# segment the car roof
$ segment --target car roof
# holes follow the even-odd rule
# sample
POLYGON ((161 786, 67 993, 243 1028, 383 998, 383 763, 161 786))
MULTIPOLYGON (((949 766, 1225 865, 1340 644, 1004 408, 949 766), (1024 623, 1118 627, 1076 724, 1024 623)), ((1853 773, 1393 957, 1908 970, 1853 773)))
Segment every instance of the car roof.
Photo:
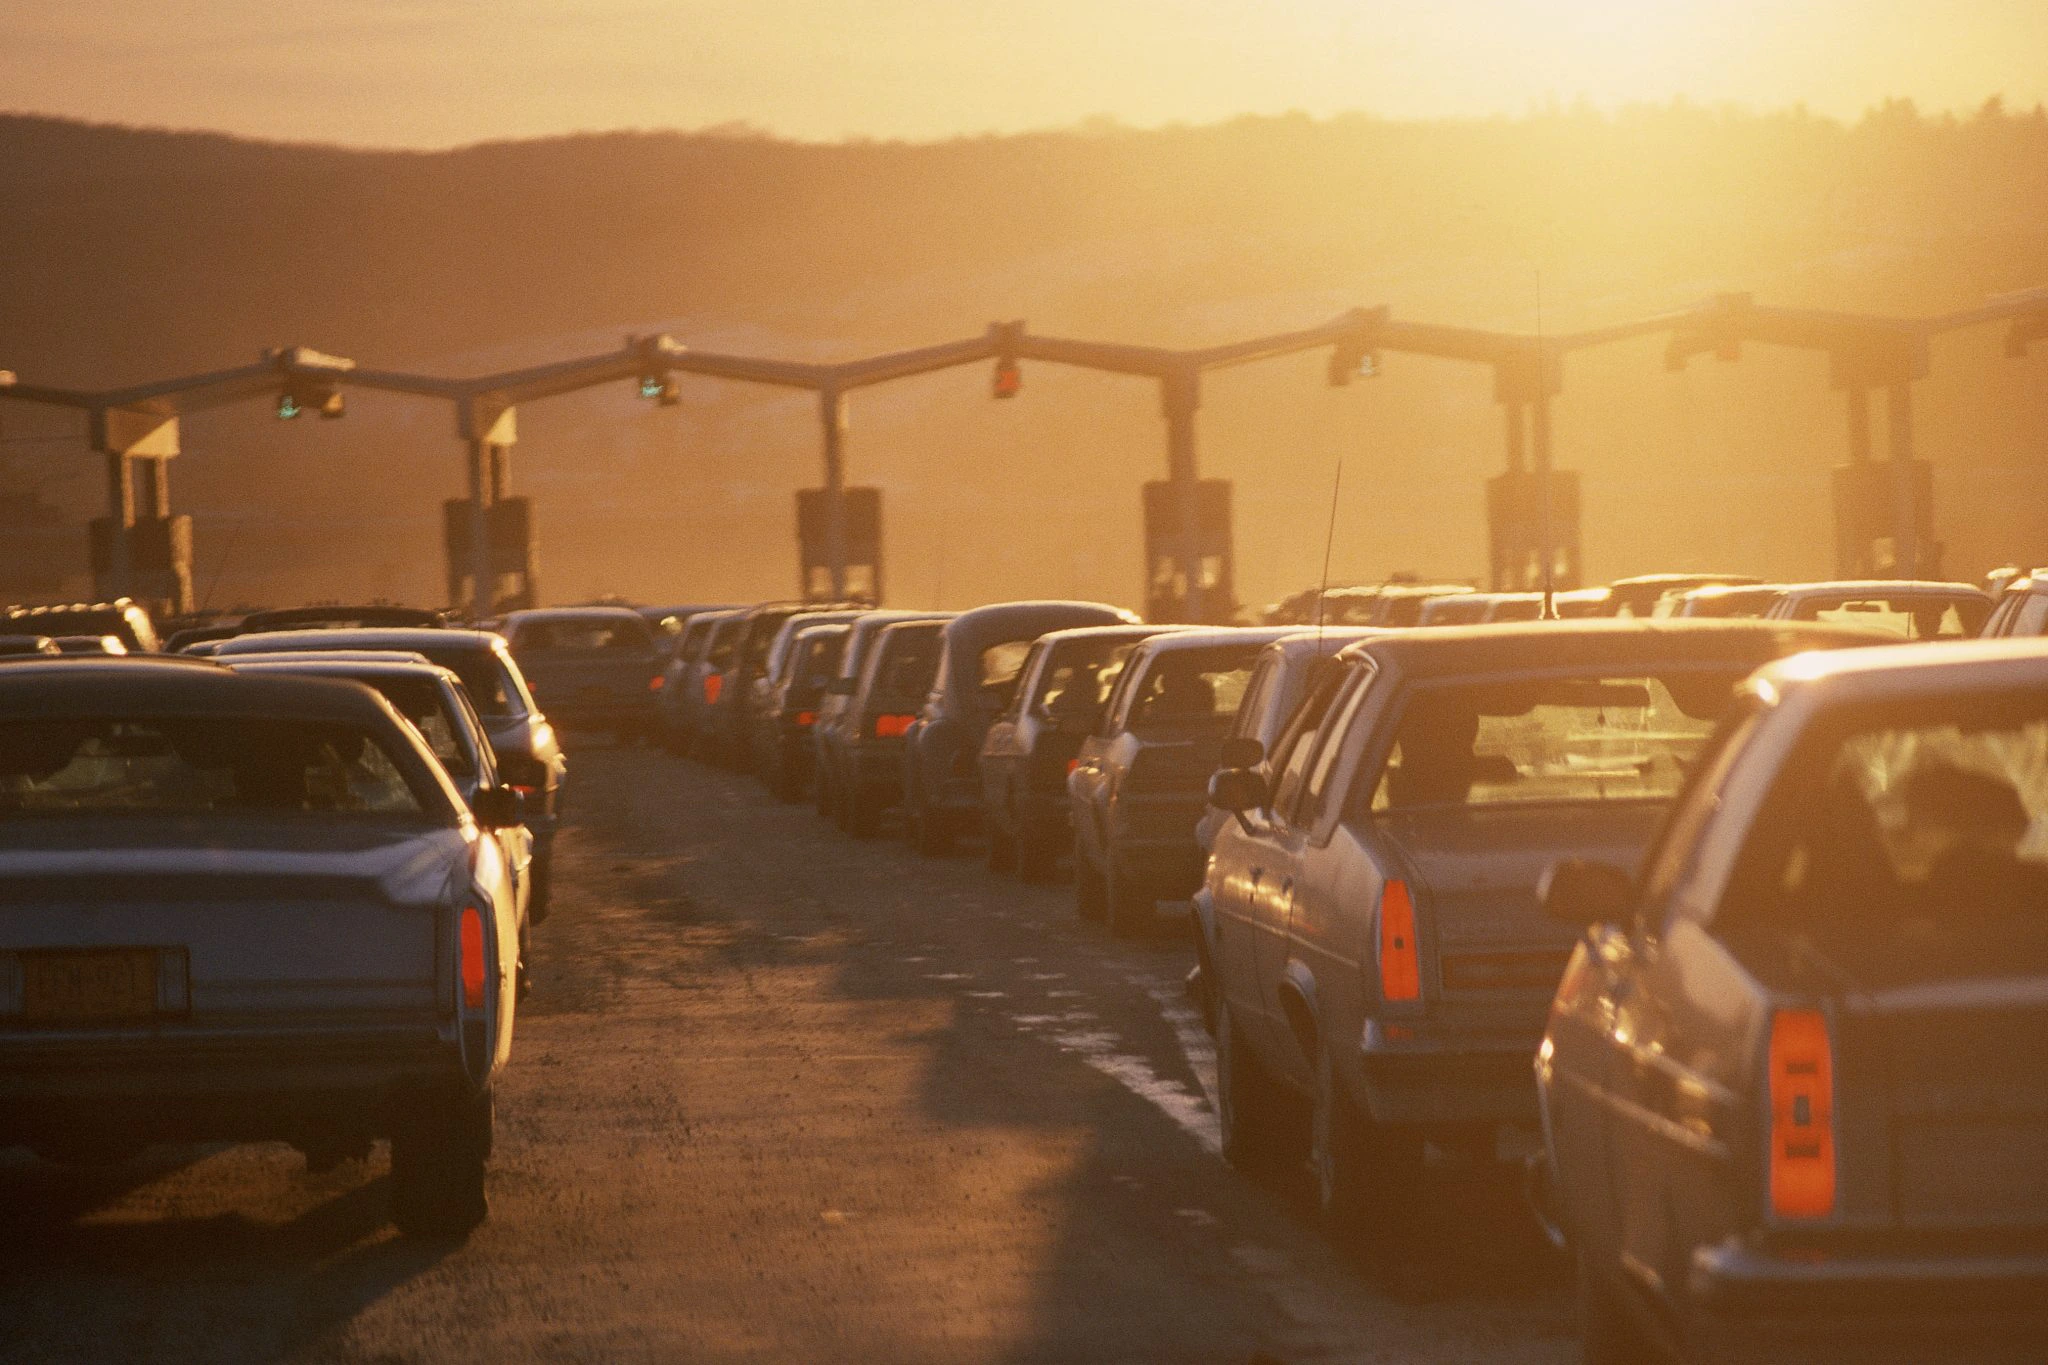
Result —
POLYGON ((1140 649, 1148 655, 1240 645, 1253 652, 1265 646, 1301 632, 1297 626, 1281 626, 1259 627, 1185 628, 1168 630, 1146 638, 1140 649))
POLYGON ((374 723, 388 717, 387 705, 363 685, 337 679, 247 674, 212 665, 151 660, 61 656, 40 663, 0 670, 0 716, 85 717, 104 715, 252 716, 374 723))
POLYGON ((1327 626, 1321 630, 1290 627, 1268 646, 1277 648, 1290 657, 1320 652, 1334 655, 1350 643, 1384 636, 1401 629, 1394 627, 1345 626, 1327 626))
POLYGON ((1678 618, 1594 619, 1442 627, 1390 633, 1346 646, 1344 658, 1370 657, 1411 677, 1451 676, 1585 665, 1592 667, 1732 662, 1754 666, 1804 649, 1859 645, 1891 638, 1872 631, 1804 622, 1678 618))
POLYGON ((424 659, 390 655, 379 658, 309 654, 267 655, 237 658, 225 665, 238 672, 248 671, 355 677, 422 677, 459 684, 460 679, 452 670, 424 659))
POLYGON ((647 625, 647 619, 640 612, 628 607, 595 605, 591 606, 520 609, 507 613, 502 620, 507 627, 530 622, 547 622, 567 620, 610 619, 631 619, 647 625))
POLYGON ((1182 629, 1174 625, 1134 623, 1063 628, 1047 632, 1038 638, 1057 643, 1103 639, 1142 639, 1160 633, 1182 629))
POLYGON ((980 606, 963 612, 946 623, 944 633, 948 642, 1012 639, 1019 628, 1029 631, 1034 637, 1059 628, 1089 624, 1137 624, 1136 618, 1127 610, 1098 602, 1067 600, 1024 600, 980 606))
POLYGON ((319 629, 270 632, 238 636, 220 642, 216 657, 253 653, 355 650, 397 650, 446 652, 450 648, 469 648, 488 651, 502 647, 503 637, 492 632, 451 628, 366 628, 362 629, 319 629))
POLYGON ((1774 662, 1759 671, 1756 682, 1785 694, 1849 683, 1858 691, 1917 690, 1924 688, 1965 688, 2003 683, 2048 683, 2048 637, 2011 638, 1887 644, 1866 648, 1822 653, 1774 662))
POLYGON ((1849 594, 1876 597, 1898 597, 1918 595, 1964 596, 1990 600, 1981 588, 1968 583, 1921 580, 1842 580, 1782 585, 1781 590, 1789 599, 1807 596, 1849 594))

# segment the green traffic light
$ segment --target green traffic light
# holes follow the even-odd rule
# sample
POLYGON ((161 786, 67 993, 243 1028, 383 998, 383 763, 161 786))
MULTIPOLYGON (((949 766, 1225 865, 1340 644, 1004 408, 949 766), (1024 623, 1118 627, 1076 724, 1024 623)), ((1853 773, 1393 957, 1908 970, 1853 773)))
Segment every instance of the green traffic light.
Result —
POLYGON ((662 397, 667 382, 665 376, 657 375, 641 376, 639 384, 639 394, 643 399, 657 400, 662 397))
POLYGON ((302 409, 295 396, 289 393, 284 393, 280 398, 277 409, 277 417, 281 420, 291 420, 300 415, 302 409))

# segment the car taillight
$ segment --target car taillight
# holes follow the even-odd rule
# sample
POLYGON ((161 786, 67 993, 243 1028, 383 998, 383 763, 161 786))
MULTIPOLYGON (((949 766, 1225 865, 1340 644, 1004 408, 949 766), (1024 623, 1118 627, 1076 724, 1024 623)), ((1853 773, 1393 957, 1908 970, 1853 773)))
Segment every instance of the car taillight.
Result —
POLYGON ((1411 893, 1405 881, 1394 879, 1386 882, 1382 892, 1379 910, 1379 966, 1381 999, 1388 1001, 1414 1001, 1419 999, 1421 991, 1419 956, 1414 905, 1411 893))
POLYGON ((659 692, 665 687, 665 676, 657 674, 649 678, 648 689, 651 692, 659 692))
POLYGON ((1826 1015, 1813 1009, 1780 1009, 1773 1014, 1769 1047, 1770 1141, 1769 1182, 1771 1211, 1780 1218, 1811 1219, 1831 1215, 1836 1200, 1836 1168, 1833 1117, 1832 1049, 1826 1015))
POLYGON ((799 711, 795 717, 795 724, 799 727, 809 727, 815 724, 817 714, 813 711, 799 711))
POLYGON ((1067 761, 1066 768, 1068 775, 1072 775, 1079 766, 1079 758, 1071 758, 1067 761))
POLYGON ((874 724, 874 733, 877 738, 894 738, 906 736, 915 719, 912 715, 883 715, 876 717, 874 724))
POLYGON ((523 797, 532 798, 540 794, 543 789, 539 786, 516 783, 509 783, 508 785, 514 790, 520 793, 523 797))
POLYGON ((459 963, 464 1005, 473 1010, 484 1009, 487 966, 482 912, 476 905, 463 906, 459 920, 459 963))
POLYGON ((708 673, 703 680, 703 693, 706 704, 715 705, 718 701, 723 688, 724 678, 722 674, 716 673, 708 673))

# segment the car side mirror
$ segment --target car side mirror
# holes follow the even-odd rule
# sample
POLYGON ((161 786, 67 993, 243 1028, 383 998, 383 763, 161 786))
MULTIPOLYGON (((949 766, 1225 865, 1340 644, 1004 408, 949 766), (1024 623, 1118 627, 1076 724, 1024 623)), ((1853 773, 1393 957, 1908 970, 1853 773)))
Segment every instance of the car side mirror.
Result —
POLYGON ((1228 769, 1254 769, 1263 761, 1265 754, 1262 742, 1254 736, 1234 736, 1224 740, 1220 751, 1219 766, 1228 769))
POLYGON ((1224 767, 1212 774, 1208 787, 1208 801, 1212 806, 1236 814, 1264 808, 1269 797, 1264 776, 1252 768, 1224 767))
POLYGON ((832 678, 827 682, 825 690, 828 695, 843 696, 852 696, 856 689, 856 678, 844 676, 837 676, 832 678))
POLYGON ((1568 859, 1552 863, 1545 871, 1538 885, 1538 898, 1548 919, 1581 929, 1626 923, 1633 908, 1635 889, 1631 875, 1614 866, 1590 860, 1568 859))
POLYGON ((509 786, 500 786, 480 789, 473 799, 473 814, 482 828, 494 830, 514 827, 526 823, 526 811, 524 794, 509 786))

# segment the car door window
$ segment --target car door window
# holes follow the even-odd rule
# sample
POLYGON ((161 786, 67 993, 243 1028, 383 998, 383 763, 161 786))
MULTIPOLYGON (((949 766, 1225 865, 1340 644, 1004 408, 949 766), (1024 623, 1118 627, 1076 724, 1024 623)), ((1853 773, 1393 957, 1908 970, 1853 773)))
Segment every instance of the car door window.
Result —
POLYGON ((1278 660, 1271 655, 1260 660, 1239 704, 1231 731, 1233 737, 1256 736, 1259 728, 1257 721, 1267 702, 1278 668, 1278 660))
POLYGON ((1350 668, 1327 678, 1310 698, 1282 741, 1282 752, 1275 754, 1273 808, 1283 815, 1292 808, 1306 783, 1325 719, 1340 705, 1342 696, 1358 675, 1350 668))
POLYGON ((1695 863, 1702 833, 1720 807, 1723 790, 1736 761, 1758 723, 1762 704, 1750 698, 1726 722, 1680 793, 1644 865, 1641 901, 1646 922, 1662 931, 1673 913, 1704 919, 1707 908, 1682 904, 1675 897, 1695 863))
POLYGON ((1374 671, 1367 665, 1353 670, 1353 682, 1332 708, 1331 719, 1323 726, 1316 752, 1310 761, 1302 794, 1290 818, 1298 828, 1318 829, 1327 810, 1337 768, 1343 756, 1357 746, 1348 742, 1354 721, 1370 689, 1374 671))
POLYGON ((1124 726, 1124 717, 1129 708, 1131 693, 1138 680, 1147 670, 1144 663, 1135 668, 1127 664, 1121 671, 1104 709, 1102 722, 1098 730, 1099 736, 1108 737, 1117 734, 1124 726))

